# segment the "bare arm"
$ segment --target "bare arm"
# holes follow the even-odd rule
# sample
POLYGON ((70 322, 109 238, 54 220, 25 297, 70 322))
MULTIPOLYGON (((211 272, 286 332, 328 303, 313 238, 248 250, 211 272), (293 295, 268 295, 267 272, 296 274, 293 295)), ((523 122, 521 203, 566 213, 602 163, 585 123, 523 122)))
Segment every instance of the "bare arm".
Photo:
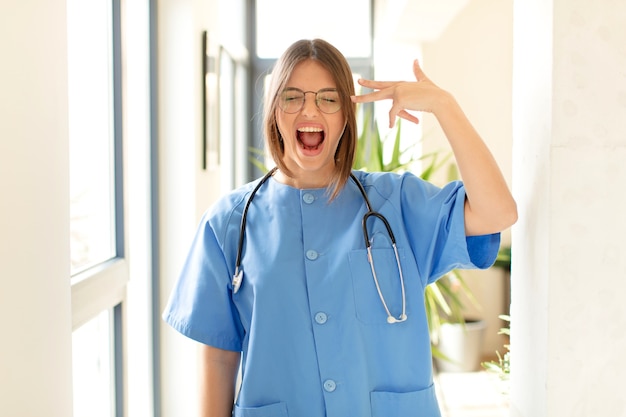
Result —
POLYGON ((479 135, 475 130, 452 95, 444 94, 443 99, 442 110, 434 112, 453 150, 466 191, 465 212, 465 226, 467 235, 480 235, 493 233, 501 231, 512 225, 517 219, 517 211, 516 204, 509 190, 505 180, 493 156, 479 135))
POLYGON ((466 190, 465 215, 466 235, 479 235, 499 232, 511 226, 517 219, 517 211, 516 204, 494 158, 482 139, 473 127, 452 95, 438 87, 425 76, 416 60, 413 69, 416 78, 416 82, 383 82, 367 80, 360 80, 361 85, 379 91, 354 97, 353 102, 358 103, 389 99, 393 100, 390 116, 390 127, 394 124, 396 116, 418 123, 418 119, 406 110, 425 111, 434 114, 442 128, 453 150, 466 190))
POLYGON ((236 352, 220 349, 205 345, 201 345, 200 350, 200 417, 230 417, 232 413, 235 391, 235 380, 239 366, 240 356, 240 352, 236 352))

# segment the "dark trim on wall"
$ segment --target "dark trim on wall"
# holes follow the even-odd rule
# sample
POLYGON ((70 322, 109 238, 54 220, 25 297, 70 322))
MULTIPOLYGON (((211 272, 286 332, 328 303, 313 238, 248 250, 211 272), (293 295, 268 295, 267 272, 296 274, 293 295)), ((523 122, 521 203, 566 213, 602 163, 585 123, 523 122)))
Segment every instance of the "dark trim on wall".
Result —
POLYGON ((123 320, 124 314, 124 306, 121 302, 113 308, 112 319, 113 317, 113 336, 114 344, 113 348, 114 354, 114 375, 115 397, 114 407, 116 417, 123 417, 126 415, 125 410, 127 409, 125 405, 126 397, 124 370, 125 366, 124 359, 124 343, 125 345, 124 334, 123 320))
MULTIPOLYGON (((112 0, 111 4, 112 10, 112 51, 113 73, 113 150, 114 172, 115 252, 117 259, 126 257, 124 202, 124 161, 123 148, 124 140, 123 133, 122 44, 122 31, 121 0, 112 0)), ((114 416, 119 417, 125 417, 127 409, 125 391, 126 387, 125 370, 123 305, 120 303, 112 309, 113 367, 114 391, 114 416)))
POLYGON ((123 137, 123 111, 122 70, 122 41, 121 18, 121 0, 112 0, 112 41, 113 75, 113 120, 114 186, 115 234, 115 252, 117 258, 125 258, 124 194, 123 149, 124 138, 123 137))
POLYGON ((161 379, 162 375, 161 368, 161 338, 160 325, 161 321, 160 300, 160 234, 159 221, 160 217, 159 202, 159 162, 158 97, 159 93, 158 82, 158 0, 149 0, 149 39, 150 115, 150 172, 151 242, 151 265, 152 337, 152 362, 153 384, 153 417, 161 417, 162 413, 161 401, 162 389, 161 379))

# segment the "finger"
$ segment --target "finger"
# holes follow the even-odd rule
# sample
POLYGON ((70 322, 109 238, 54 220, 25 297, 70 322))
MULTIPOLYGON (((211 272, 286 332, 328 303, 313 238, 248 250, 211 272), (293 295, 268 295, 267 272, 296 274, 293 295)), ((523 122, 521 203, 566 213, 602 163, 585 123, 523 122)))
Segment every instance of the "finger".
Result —
POLYGON ((353 103, 365 103, 369 102, 378 101, 391 98, 390 92, 386 90, 381 90, 361 95, 350 96, 353 103))
POLYGON ((399 117, 403 119, 411 122, 419 125, 420 119, 404 110, 402 110, 396 115, 399 117))
POLYGON ((402 111, 401 108, 400 110, 396 105, 392 106, 389 112, 389 128, 393 128, 395 124, 396 117, 398 117, 398 113, 402 111))
POLYGON ((363 79, 359 79, 358 82, 360 85, 365 87, 377 90, 383 89, 394 86, 395 85, 399 83, 399 81, 379 81, 363 79))
POLYGON ((420 120, 405 110, 401 110, 398 112, 392 108, 389 112, 389 128, 391 129, 395 125, 397 117, 408 121, 412 123, 419 124, 420 120))
POLYGON ((397 106, 392 106, 389 112, 389 128, 393 128, 395 121, 397 117, 401 118, 413 123, 419 124, 419 119, 405 110, 397 106))
POLYGON ((427 78, 420 65, 418 60, 416 58, 413 63, 413 72, 415 76, 417 81, 422 81, 426 79, 428 79, 427 78))

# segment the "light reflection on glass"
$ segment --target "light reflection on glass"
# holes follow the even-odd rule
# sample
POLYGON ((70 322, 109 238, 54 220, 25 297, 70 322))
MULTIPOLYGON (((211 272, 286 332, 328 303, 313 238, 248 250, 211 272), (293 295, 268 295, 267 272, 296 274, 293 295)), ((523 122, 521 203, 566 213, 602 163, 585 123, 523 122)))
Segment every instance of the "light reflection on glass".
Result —
POLYGON ((73 332, 72 338, 73 354, 73 385, 74 417, 113 417, 114 401, 113 373, 112 322, 111 318, 112 314, 110 310, 106 310, 73 332))
POLYGON ((68 15, 68 72, 69 106, 70 170, 70 221, 71 271, 72 275, 111 258, 115 255, 113 176, 113 122, 112 13, 110 0, 97 0, 91 1, 69 0, 67 5, 68 15))

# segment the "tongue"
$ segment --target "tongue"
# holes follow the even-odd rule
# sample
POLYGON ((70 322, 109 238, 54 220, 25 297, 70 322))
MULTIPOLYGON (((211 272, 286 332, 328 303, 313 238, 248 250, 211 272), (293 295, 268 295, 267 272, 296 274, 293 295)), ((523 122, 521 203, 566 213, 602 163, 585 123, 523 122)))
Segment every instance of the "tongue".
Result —
POLYGON ((305 148, 316 148, 323 140, 323 132, 299 132, 298 138, 305 148))

